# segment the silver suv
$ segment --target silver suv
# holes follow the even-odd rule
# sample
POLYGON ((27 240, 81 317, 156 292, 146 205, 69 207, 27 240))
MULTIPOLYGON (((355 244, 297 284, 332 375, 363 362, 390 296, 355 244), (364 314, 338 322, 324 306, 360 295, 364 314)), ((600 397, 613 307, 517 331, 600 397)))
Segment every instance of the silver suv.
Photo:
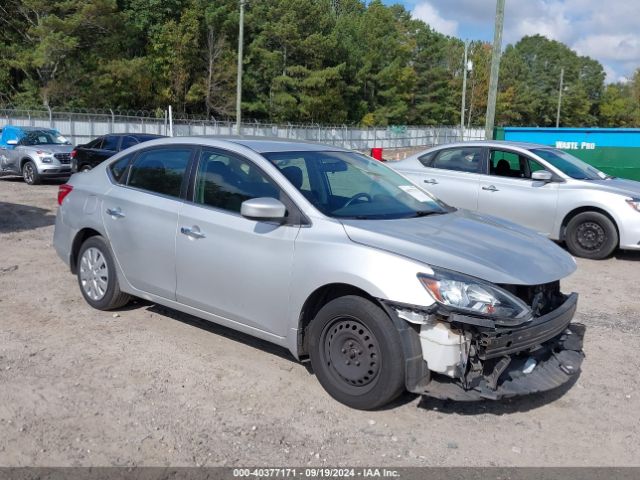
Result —
POLYGON ((0 132, 0 174, 13 174, 22 176, 27 184, 34 185, 41 183, 42 179, 49 178, 67 177, 71 175, 70 160, 70 154, 73 148, 70 142, 56 130, 36 127, 27 127, 5 126, 0 132))
POLYGON ((451 208, 384 165, 361 154, 329 146, 262 139, 173 138, 151 141, 120 153, 83 175, 75 175, 60 190, 54 240, 56 250, 77 277, 81 294, 92 307, 105 310, 122 307, 135 295, 284 346, 298 359, 309 359, 319 381, 334 398, 355 408, 372 409, 390 402, 404 390, 457 400, 494 399, 552 389, 575 379, 581 366, 583 326, 571 323, 577 304, 577 294, 561 294, 560 281, 577 268, 572 257, 549 240, 509 222, 451 208))

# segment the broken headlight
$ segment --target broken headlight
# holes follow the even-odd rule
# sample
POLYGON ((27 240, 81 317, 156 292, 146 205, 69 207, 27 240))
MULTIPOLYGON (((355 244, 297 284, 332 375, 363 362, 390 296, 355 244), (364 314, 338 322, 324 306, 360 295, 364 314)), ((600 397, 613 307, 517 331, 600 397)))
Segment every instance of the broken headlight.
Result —
POLYGON ((500 319, 509 320, 503 323, 521 323, 527 320, 531 315, 531 310, 524 302, 510 293, 490 283, 455 272, 433 268, 433 274, 419 274, 418 277, 420 281, 433 298, 440 304, 449 308, 467 313, 500 319))

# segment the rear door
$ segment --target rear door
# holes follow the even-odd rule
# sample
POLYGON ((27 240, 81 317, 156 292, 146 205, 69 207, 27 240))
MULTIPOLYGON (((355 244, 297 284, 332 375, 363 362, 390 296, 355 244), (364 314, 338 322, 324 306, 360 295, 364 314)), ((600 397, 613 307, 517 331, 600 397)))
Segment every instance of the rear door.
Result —
POLYGON ((471 210, 476 210, 478 206, 478 191, 480 178, 486 167, 486 150, 481 147, 457 147, 435 151, 419 159, 424 166, 424 171, 418 171, 404 172, 408 177, 450 205, 471 210))
POLYGON ((240 215, 241 202, 251 198, 271 197, 280 199, 287 207, 289 218, 293 219, 296 208, 272 179, 249 159, 228 151, 209 147, 202 147, 189 198, 193 200, 182 205, 180 210, 176 243, 177 301, 235 322, 280 336, 287 335, 287 325, 291 268, 294 255, 294 242, 300 228, 300 222, 293 220, 286 224, 250 220, 240 215))
POLYGON ((193 152, 192 146, 172 145, 144 150, 138 153, 131 164, 123 175, 123 185, 116 185, 104 196, 102 215, 106 231, 113 250, 127 280, 137 289, 169 299, 174 300, 176 287, 175 256, 176 231, 181 198, 186 192, 186 175, 193 152))
POLYGON ((555 182, 546 183, 541 181, 532 181, 531 172, 544 169, 542 165, 529 157, 518 152, 505 149, 491 149, 489 157, 490 173, 481 177, 478 206, 478 211, 507 219, 532 229, 541 234, 549 236, 553 230, 557 208, 559 183, 555 182))

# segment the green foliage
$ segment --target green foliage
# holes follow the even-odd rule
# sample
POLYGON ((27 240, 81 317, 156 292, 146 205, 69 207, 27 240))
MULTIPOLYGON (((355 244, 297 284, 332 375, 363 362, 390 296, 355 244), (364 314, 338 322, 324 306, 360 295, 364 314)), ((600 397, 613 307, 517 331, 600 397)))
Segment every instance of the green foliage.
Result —
MULTIPOLYGON (((5 0, 0 3, 0 102, 29 107, 141 109, 162 111, 169 103, 177 111, 223 117, 234 116, 239 12, 237 0, 5 0)), ((414 18, 400 5, 387 6, 378 0, 251 0, 246 4, 242 104, 244 117, 276 122, 373 125, 459 124, 463 68, 463 42, 435 32, 430 26, 414 18)), ((498 123, 512 125, 554 125, 561 67, 566 70, 561 124, 565 126, 637 126, 640 121, 640 74, 627 84, 604 85, 604 70, 596 60, 579 56, 563 44, 538 35, 525 38, 505 50, 502 61, 497 110, 498 123)), ((483 124, 486 106, 491 48, 484 42, 471 42, 468 57, 475 63, 467 84, 467 117, 473 125, 483 124)))

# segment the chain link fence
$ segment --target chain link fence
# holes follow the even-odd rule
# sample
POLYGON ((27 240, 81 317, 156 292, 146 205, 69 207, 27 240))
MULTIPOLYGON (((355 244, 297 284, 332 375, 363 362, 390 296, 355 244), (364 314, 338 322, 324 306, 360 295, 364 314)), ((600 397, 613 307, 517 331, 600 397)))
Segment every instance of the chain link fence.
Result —
MULTIPOLYGON (((166 110, 154 111, 79 110, 71 112, 50 110, 33 110, 9 108, 0 108, 0 127, 8 125, 54 128, 70 139, 74 145, 83 144, 98 136, 113 133, 146 133, 164 135, 185 136, 229 136, 238 134, 234 121, 188 115, 175 115, 171 120, 166 110)), ((352 149, 365 151, 376 147, 391 149, 422 147, 444 144, 463 140, 467 141, 484 139, 484 130, 477 128, 466 129, 462 133, 459 126, 395 126, 366 128, 344 125, 298 124, 273 124, 254 121, 245 121, 241 125, 239 134, 247 136, 268 137, 317 142, 352 149)))

